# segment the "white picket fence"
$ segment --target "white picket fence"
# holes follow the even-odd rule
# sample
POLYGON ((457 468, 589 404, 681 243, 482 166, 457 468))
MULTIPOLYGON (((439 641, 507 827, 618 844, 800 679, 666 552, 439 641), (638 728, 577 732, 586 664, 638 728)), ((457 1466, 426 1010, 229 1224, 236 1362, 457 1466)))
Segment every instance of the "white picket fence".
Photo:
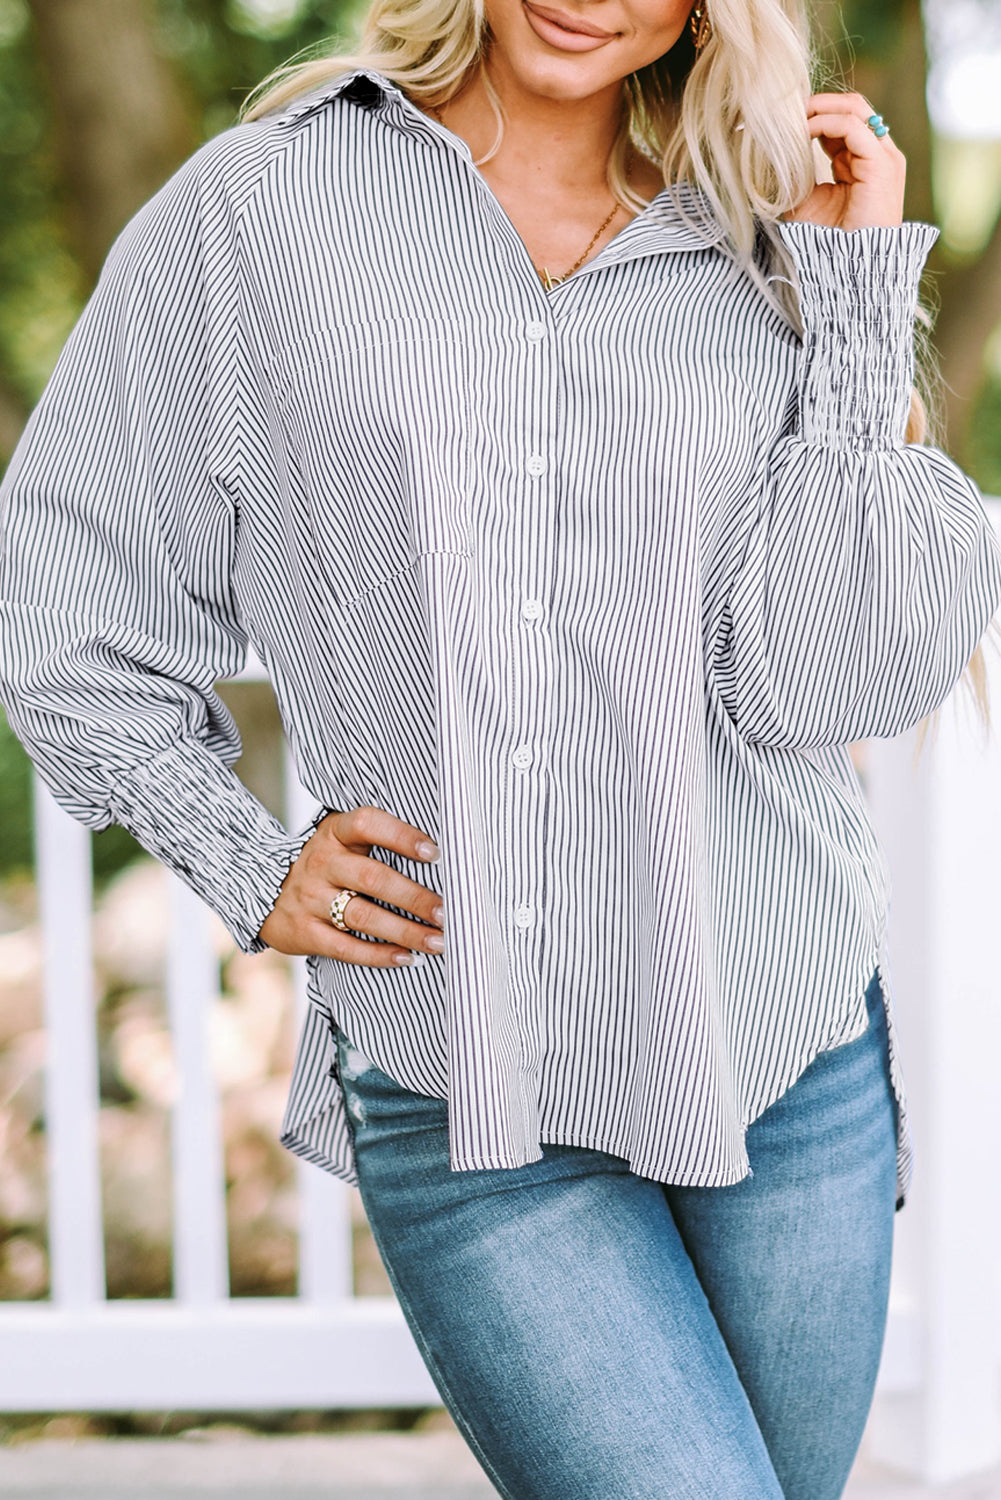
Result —
MULTIPOLYGON (((394 1300, 353 1295, 348 1192, 315 1167, 300 1165, 299 1296, 251 1299, 228 1296, 225 1196, 217 1091, 209 1067, 206 1028, 219 977, 208 912, 181 882, 170 876, 171 923, 165 984, 179 1086, 172 1118, 174 1289, 172 1300, 106 1300, 97 1129, 98 1071, 91 951, 90 836, 36 783, 37 870, 46 956, 45 1001, 48 1038, 46 1113, 50 1169, 49 1230, 52 1294, 48 1302, 0 1304, 0 1411, 400 1407, 433 1404, 437 1398, 394 1300)), ((898 1220, 891 1315, 870 1432, 876 1454, 929 1481, 958 1477, 1001 1460, 1001 1194, 998 1159, 1001 1129, 1001 730, 987 745, 957 692, 916 762, 914 735, 868 747, 867 785, 893 870, 892 954, 899 1027, 914 1119, 918 1166, 910 1203, 898 1220)), ((286 755, 286 823, 301 826, 313 810, 286 755)), ((990 657, 996 714, 1001 710, 1001 656, 990 657)), ((299 1014, 305 1003, 303 961, 295 960, 299 1014)))
MULTIPOLYGON (((438 1400, 394 1298, 353 1296, 348 1192, 336 1179, 310 1165, 299 1163, 299 1293, 296 1297, 229 1298, 224 1173, 218 1091, 209 1065, 208 1015, 220 981, 209 910, 173 875, 167 877, 171 903, 165 988, 177 1083, 171 1134, 174 1296, 170 1299, 106 1299, 98 1134, 98 1059, 91 954, 91 853, 89 832, 62 811, 39 780, 34 779, 36 866, 45 957, 44 999, 47 1040, 45 1110, 49 1165, 50 1301, 0 1304, 0 1411, 326 1408, 423 1406, 438 1400)), ((304 825, 316 807, 299 785, 286 746, 284 817, 289 828, 304 825)), ((304 960, 293 963, 299 1018, 306 1006, 304 960)))

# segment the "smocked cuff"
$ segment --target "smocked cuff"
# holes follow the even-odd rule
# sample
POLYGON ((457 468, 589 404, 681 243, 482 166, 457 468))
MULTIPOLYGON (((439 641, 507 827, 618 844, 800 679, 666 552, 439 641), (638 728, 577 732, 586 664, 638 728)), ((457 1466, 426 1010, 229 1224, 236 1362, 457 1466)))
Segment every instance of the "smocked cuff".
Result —
POLYGON ((914 363, 913 330, 922 268, 939 232, 935 226, 915 221, 896 226, 872 226, 851 231, 804 221, 788 221, 775 226, 794 261, 798 278, 803 327, 803 361, 800 385, 800 436, 810 445, 853 452, 902 446, 909 412, 914 363))
POLYGON ((222 761, 197 741, 183 738, 120 778, 110 800, 111 811, 145 849, 169 867, 217 913, 243 952, 261 952, 269 946, 256 935, 273 907, 287 873, 310 834, 304 831, 292 836, 222 761))

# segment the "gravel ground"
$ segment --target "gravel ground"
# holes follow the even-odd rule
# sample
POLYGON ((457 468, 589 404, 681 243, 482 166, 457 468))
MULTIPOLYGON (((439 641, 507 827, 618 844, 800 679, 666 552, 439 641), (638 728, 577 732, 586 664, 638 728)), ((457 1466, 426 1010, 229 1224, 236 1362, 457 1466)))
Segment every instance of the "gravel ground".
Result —
MULTIPOLYGON (((193 1496, 229 1497, 233 1500, 440 1500, 487 1500, 496 1494, 455 1432, 439 1431, 417 1435, 392 1433, 279 1437, 218 1435, 149 1439, 84 1438, 72 1442, 48 1440, 27 1442, 0 1450, 0 1495, 5 1500, 189 1500, 193 1496)), ((1001 1472, 930 1490, 877 1469, 862 1459, 850 1483, 844 1500, 1001 1500, 1001 1472)))

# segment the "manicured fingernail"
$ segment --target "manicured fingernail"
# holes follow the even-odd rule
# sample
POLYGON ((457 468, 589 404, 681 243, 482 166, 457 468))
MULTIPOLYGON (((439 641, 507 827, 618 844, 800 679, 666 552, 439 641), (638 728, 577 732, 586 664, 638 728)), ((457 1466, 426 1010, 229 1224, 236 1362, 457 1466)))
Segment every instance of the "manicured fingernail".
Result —
POLYGON ((434 907, 432 914, 432 919, 440 926, 442 926, 444 922, 444 906, 440 903, 434 907))
POLYGON ((417 852, 420 858, 429 862, 434 862, 440 857, 440 851, 437 845, 430 841, 421 841, 417 846, 417 852))
POLYGON ((429 951, 439 953, 443 951, 444 947, 444 937, 440 934, 432 934, 424 940, 424 946, 429 951))
POLYGON ((402 966, 409 966, 413 965, 416 959, 416 955, 411 952, 402 952, 393 955, 393 962, 402 966))

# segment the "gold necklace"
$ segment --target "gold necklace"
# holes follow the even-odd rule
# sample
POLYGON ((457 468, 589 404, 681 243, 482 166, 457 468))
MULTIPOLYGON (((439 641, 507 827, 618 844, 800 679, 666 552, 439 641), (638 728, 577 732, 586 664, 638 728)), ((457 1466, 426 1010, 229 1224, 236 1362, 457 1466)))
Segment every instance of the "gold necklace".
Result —
POLYGON ((616 201, 611 211, 603 221, 580 256, 569 269, 560 276, 552 277, 547 268, 535 267, 543 283, 545 290, 549 291, 563 282, 577 270, 581 267, 600 237, 609 226, 617 213, 620 206, 616 201))
MULTIPOLYGON (((550 291, 562 283, 581 267, 600 237, 611 224, 621 205, 616 201, 609 213, 599 226, 583 252, 568 270, 559 276, 553 277, 546 266, 540 269, 533 261, 533 266, 540 278, 546 291, 550 291)), ((445 125, 438 107, 428 102, 425 106, 439 123, 445 125)))

